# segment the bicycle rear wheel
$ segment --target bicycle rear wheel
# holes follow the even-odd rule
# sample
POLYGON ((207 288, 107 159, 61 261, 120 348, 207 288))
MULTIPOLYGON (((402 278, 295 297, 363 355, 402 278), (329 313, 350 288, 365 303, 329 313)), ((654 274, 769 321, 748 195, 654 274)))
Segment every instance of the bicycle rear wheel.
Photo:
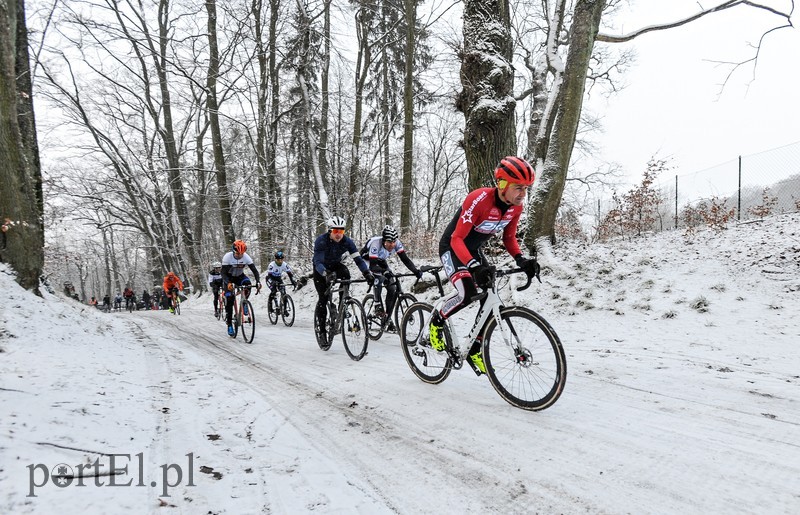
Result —
POLYGON ((394 311, 394 319, 395 327, 399 329, 401 323, 403 319, 405 313, 411 305, 417 302, 417 300, 414 296, 410 294, 404 293, 398 297, 394 311))
POLYGON ((345 349, 350 358, 356 361, 360 360, 366 355, 369 340, 363 307, 357 299, 351 298, 347 298, 344 304, 344 314, 341 326, 341 333, 345 349))
POLYGON ((328 351, 332 344, 336 319, 338 315, 335 308, 329 301, 327 311, 327 317, 325 327, 326 332, 322 333, 316 311, 314 315, 314 327, 317 343, 321 350, 328 351))
POLYGON ((374 304, 374 297, 371 295, 366 295, 363 300, 363 304, 366 320, 366 326, 369 339, 376 341, 383 335, 383 329, 382 318, 375 313, 374 304))
POLYGON ((283 304, 281 313, 283 322, 287 327, 291 327, 293 325, 295 318, 295 310, 293 301, 290 295, 287 294, 283 296, 283 304))
POLYGON ((278 303, 276 296, 270 296, 268 303, 268 318, 271 324, 276 325, 278 320, 278 316, 279 316, 277 303, 278 303))
MULTIPOLYGON (((437 384, 443 382, 448 376, 452 369, 450 358, 445 351, 437 352, 430 346, 429 331, 429 322, 433 308, 430 304, 419 302, 408 307, 399 326, 403 353, 408 364, 414 374, 423 381, 430 384, 437 384)), ((448 346, 452 346, 450 334, 444 327, 444 335, 448 346)))
POLYGON ((242 335, 246 343, 252 343, 254 337, 255 327, 255 317, 253 307, 249 300, 242 300, 242 308, 241 329, 242 335))
POLYGON ((515 407, 533 411, 543 410, 557 401, 565 386, 567 370, 565 353, 558 336, 546 320, 531 310, 521 307, 506 307, 501 309, 502 328, 511 341, 506 344, 494 318, 490 318, 484 331, 482 355, 490 382, 500 396, 515 407))

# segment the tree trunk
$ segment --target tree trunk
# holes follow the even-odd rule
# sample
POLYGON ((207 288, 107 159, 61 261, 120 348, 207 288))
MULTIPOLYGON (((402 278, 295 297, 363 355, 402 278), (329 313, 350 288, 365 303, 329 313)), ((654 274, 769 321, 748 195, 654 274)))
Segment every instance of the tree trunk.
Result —
POLYGON ((0 171, 0 262, 8 263, 17 273, 16 281, 23 287, 37 292, 43 265, 43 218, 41 192, 41 180, 32 107, 32 97, 30 75, 26 73, 18 79, 18 72, 28 70, 27 57, 27 44, 24 5, 22 0, 10 0, 0 3, 0 152, 2 159, 0 171))
POLYGON ((216 176, 221 222, 226 243, 231 243, 236 236, 232 226, 231 202, 227 184, 227 172, 218 113, 219 109, 216 87, 219 70, 219 55, 216 24, 217 17, 216 10, 216 0, 206 0, 206 7, 208 14, 208 20, 207 24, 209 45, 209 60, 206 87, 207 99, 206 104, 209 117, 216 176))
POLYGON ((262 0, 253 0, 252 8, 259 79, 257 87, 258 96, 257 100, 256 145, 255 149, 258 166, 257 180, 258 190, 257 198, 258 238, 261 243, 259 247, 259 263, 269 263, 269 250, 272 244, 274 224, 269 223, 269 203, 270 189, 268 184, 269 174, 266 148, 267 144, 267 101, 269 89, 268 64, 268 58, 263 44, 262 13, 262 0))
POLYGON ((555 243, 555 223, 565 184, 570 160, 576 137, 583 101, 587 72, 599 26, 605 1, 579 0, 575 7, 570 37, 570 42, 556 115, 543 169, 538 171, 537 184, 531 199, 531 208, 525 242, 529 249, 555 243))
POLYGON ((466 121, 463 142, 467 164, 469 189, 473 189, 493 184, 493 170, 504 156, 517 154, 514 111, 516 103, 513 93, 512 42, 509 27, 508 0, 466 0, 464 6, 464 46, 462 58, 461 75, 462 90, 456 100, 456 108, 464 113, 466 121))
POLYGON ((403 172, 401 186, 400 224, 402 231, 411 228, 411 209, 413 180, 414 110, 414 69, 416 14, 417 0, 404 0, 406 23, 406 55, 404 79, 403 109, 404 115, 403 158, 403 172))

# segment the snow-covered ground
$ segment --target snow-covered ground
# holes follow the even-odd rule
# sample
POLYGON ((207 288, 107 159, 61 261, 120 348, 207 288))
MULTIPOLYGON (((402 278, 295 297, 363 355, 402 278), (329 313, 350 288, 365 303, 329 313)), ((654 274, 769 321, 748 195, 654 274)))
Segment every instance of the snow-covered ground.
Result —
POLYGON ((328 353, 317 348, 311 327, 312 284, 295 294, 299 313, 294 328, 267 325, 264 294, 253 298, 259 320, 253 345, 226 337, 224 325, 212 318, 209 296, 189 299, 179 317, 160 312, 105 314, 57 296, 36 297, 15 285, 6 268, 0 268, 0 287, 4 290, 0 335, 0 513, 433 513, 799 513, 800 505, 800 213, 714 232, 702 232, 687 243, 680 233, 667 233, 629 243, 566 247, 554 258, 544 259, 543 283, 521 293, 504 287, 505 300, 528 305, 546 317, 559 334, 568 355, 568 379, 564 394, 551 409, 529 413, 506 404, 483 378, 464 368, 436 387, 422 383, 407 368, 396 335, 385 335, 360 363, 349 360, 339 339, 328 353), (62 473, 80 473, 84 479, 63 479, 62 473))

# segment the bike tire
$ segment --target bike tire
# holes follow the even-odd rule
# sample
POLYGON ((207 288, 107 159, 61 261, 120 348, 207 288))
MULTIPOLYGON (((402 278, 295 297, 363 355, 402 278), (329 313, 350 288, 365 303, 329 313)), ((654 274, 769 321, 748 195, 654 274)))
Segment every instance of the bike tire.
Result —
POLYGON ((238 336, 241 324, 240 316, 240 312, 238 310, 236 305, 234 305, 234 311, 232 317, 232 324, 234 329, 234 333, 233 337, 234 339, 238 336))
POLYGON ((290 327, 293 325, 295 318, 295 310, 293 300, 289 294, 283 296, 283 308, 281 312, 282 319, 285 326, 290 327))
POLYGON ((527 308, 510 306, 501 308, 501 319, 511 337, 511 346, 506 345, 502 338, 502 333, 496 333, 497 323, 494 318, 490 318, 483 332, 482 356, 490 382, 500 396, 515 407, 531 411, 539 411, 547 408, 555 403, 563 391, 566 382, 567 368, 565 352, 559 338, 547 321, 535 312, 527 308))
POLYGON ((279 313, 278 315, 277 301, 277 297, 271 297, 268 301, 268 318, 271 324, 276 325, 278 321, 279 313))
POLYGON ((241 333, 246 343, 252 343, 254 338, 256 319, 251 301, 245 299, 242 303, 241 317, 241 333), (245 309, 247 313, 245 316, 245 309))
POLYGON ((394 310, 394 320, 395 328, 399 328, 402 321, 405 313, 412 304, 417 303, 417 299, 412 294, 404 293, 398 297, 394 310))
MULTIPOLYGON (((452 363, 447 351, 437 352, 430 346, 428 325, 433 308, 429 303, 417 302, 408 307, 399 326, 402 350, 406 360, 413 373, 422 381, 431 384, 438 384, 444 381, 449 375, 452 369, 452 363)), ((450 335, 445 326, 444 336, 448 346, 452 347, 450 335)))
POLYGON ((362 302, 366 319, 366 325, 368 336, 371 340, 375 341, 379 340, 383 333, 383 326, 381 318, 374 313, 374 297, 371 295, 366 295, 362 302))
POLYGON ((335 331, 334 330, 336 322, 335 319, 338 315, 333 304, 329 302, 327 310, 326 328, 327 332, 324 338, 320 331, 319 322, 315 311, 314 318, 314 326, 317 343, 321 350, 328 351, 332 344, 335 331))
POLYGON ((177 299, 175 303, 174 314, 176 315, 180 315, 180 301, 178 300, 177 299))
POLYGON ((362 304, 357 299, 349 298, 344 301, 344 314, 341 325, 341 334, 345 349, 348 355, 352 360, 357 361, 361 360, 367 353, 369 339, 364 311, 362 304))

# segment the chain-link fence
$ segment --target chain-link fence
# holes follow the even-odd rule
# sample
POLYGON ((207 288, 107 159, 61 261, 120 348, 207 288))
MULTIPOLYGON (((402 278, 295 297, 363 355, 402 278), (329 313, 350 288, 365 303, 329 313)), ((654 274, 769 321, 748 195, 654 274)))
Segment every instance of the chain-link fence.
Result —
POLYGON ((728 209, 733 209, 736 220, 745 220, 778 213, 800 211, 800 141, 793 144, 738 158, 704 170, 684 175, 677 175, 671 178, 660 177, 656 187, 660 192, 665 204, 659 211, 665 219, 673 220, 673 227, 679 227, 684 223, 681 215, 683 210, 714 203, 728 209))
MULTIPOLYGON (((713 225, 713 220, 726 222, 735 220, 744 221, 775 214, 800 211, 800 141, 792 144, 745 156, 693 173, 676 175, 660 174, 650 188, 658 194, 657 206, 643 206, 651 212, 653 220, 645 230, 658 230, 680 229, 704 224, 713 225)), ((640 215, 642 206, 622 206, 619 201, 606 200, 598 202, 596 216, 597 224, 594 228, 594 237, 600 237, 609 224, 614 225, 621 219, 635 211, 640 215), (616 212, 617 220, 612 219, 616 212)), ((610 234, 621 234, 628 231, 611 230, 610 234)))

